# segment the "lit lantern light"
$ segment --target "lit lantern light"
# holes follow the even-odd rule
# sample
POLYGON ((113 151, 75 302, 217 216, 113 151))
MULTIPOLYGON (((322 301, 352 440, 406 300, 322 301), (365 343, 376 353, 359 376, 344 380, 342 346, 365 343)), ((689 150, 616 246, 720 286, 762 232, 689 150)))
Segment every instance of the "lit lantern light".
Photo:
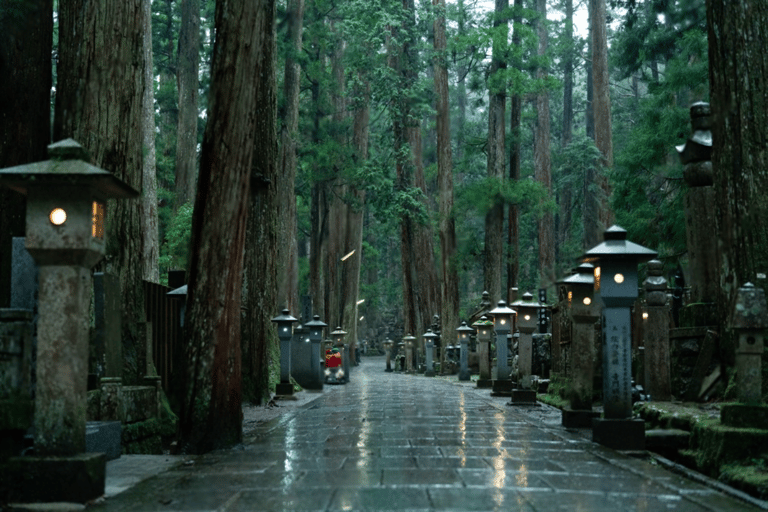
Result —
POLYGON ((594 289, 595 293, 600 291, 601 271, 601 267, 595 265, 594 270, 594 289))
POLYGON ((624 278, 623 274, 619 273, 618 273, 614 275, 614 279, 615 283, 620 284, 621 284, 624 282, 624 278))
POLYGON ((67 216, 66 211, 62 208, 57 207, 52 210, 49 215, 50 222, 56 226, 60 226, 64 224, 67 220, 67 216))
POLYGON ((103 239, 104 237, 105 204, 97 201, 92 202, 92 236, 95 238, 103 239))
POLYGON ((642 316, 643 320, 647 320, 649 315, 648 314, 647 312, 643 312, 642 316))
POLYGON ((583 304, 586 306, 592 305, 591 304, 592 301, 590 297, 584 297, 583 300, 583 304))

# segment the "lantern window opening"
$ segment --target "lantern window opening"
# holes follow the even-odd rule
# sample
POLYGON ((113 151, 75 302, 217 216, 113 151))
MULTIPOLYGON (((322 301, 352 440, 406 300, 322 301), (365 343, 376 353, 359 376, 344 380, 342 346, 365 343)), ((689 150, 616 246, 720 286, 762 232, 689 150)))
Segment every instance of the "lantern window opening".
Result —
POLYGON ((67 213, 63 208, 57 207, 52 210, 49 214, 49 219, 52 224, 56 226, 61 226, 66 222, 67 218, 67 213))
POLYGON ((648 312, 643 312, 642 315, 643 320, 647 320, 648 318, 648 312))
POLYGON ((616 273, 613 278, 616 283, 618 284, 622 284, 623 283, 625 279, 623 274, 619 273, 616 273))
POLYGON ((529 321, 531 317, 529 316, 531 315, 525 315, 524 318, 526 321, 529 321))
POLYGON ((592 302, 590 297, 584 297, 583 300, 583 304, 587 306, 591 305, 591 301, 592 302))
POLYGON ((599 291, 600 290, 601 268, 602 267, 596 266, 594 269, 594 287, 595 291, 599 291))
POLYGON ((105 228, 105 204, 97 201, 92 202, 92 236, 103 240, 105 228))

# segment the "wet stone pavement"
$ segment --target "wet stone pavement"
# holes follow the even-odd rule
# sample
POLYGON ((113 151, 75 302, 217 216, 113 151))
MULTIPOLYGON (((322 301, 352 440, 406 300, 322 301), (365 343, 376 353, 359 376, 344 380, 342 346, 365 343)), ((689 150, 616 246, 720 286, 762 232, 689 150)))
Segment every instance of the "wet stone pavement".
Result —
POLYGON ((719 511, 758 510, 748 504, 641 459, 615 452, 559 427, 559 413, 546 413, 548 406, 523 409, 506 405, 508 398, 492 398, 487 390, 445 379, 384 372, 384 358, 368 358, 353 370, 351 383, 323 395, 306 406, 257 427, 238 448, 203 455, 149 479, 88 509, 106 511, 386 511, 474 510, 535 511, 719 511))

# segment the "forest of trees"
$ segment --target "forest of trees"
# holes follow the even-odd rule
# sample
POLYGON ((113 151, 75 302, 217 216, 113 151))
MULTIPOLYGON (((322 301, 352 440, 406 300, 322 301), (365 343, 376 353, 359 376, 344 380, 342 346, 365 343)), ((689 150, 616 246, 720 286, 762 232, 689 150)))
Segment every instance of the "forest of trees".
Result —
MULTIPOLYGON (((0 8, 0 118, 0 168, 43 159, 47 143, 72 136, 86 148, 94 162, 142 191, 141 200, 110 204, 106 269, 120 276, 124 342, 130 348, 143 335, 141 280, 166 283, 169 269, 187 270, 186 372, 177 380, 185 450, 201 451, 238 442, 241 400, 258 403, 268 396, 278 350, 271 318, 285 306, 298 317, 302 296, 311 296, 314 312, 332 327, 343 326, 351 343, 422 334, 438 318, 448 336, 475 309, 485 289, 495 303, 515 287, 527 292, 553 287, 613 222, 625 227, 633 241, 658 250, 668 272, 686 264, 683 170, 673 149, 690 135, 689 106, 696 101, 713 101, 716 175, 720 224, 716 228, 723 251, 722 301, 736 285, 764 271, 768 233, 761 219, 768 203, 759 193, 766 178, 768 8, 759 0, 431 0, 4 0, 0 8)), ((0 189, 0 261, 9 261, 11 236, 23 236, 24 197, 0 189)), ((0 272, 0 306, 7 306, 10 267, 6 262, 0 272)))

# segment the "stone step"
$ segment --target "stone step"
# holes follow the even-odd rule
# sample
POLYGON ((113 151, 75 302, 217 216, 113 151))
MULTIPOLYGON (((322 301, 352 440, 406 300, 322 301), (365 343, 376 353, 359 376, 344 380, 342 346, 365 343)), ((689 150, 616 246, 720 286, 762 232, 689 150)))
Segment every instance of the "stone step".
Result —
POLYGON ((678 429, 653 429, 645 431, 645 437, 646 449, 652 451, 656 449, 685 449, 689 447, 690 432, 678 429))

